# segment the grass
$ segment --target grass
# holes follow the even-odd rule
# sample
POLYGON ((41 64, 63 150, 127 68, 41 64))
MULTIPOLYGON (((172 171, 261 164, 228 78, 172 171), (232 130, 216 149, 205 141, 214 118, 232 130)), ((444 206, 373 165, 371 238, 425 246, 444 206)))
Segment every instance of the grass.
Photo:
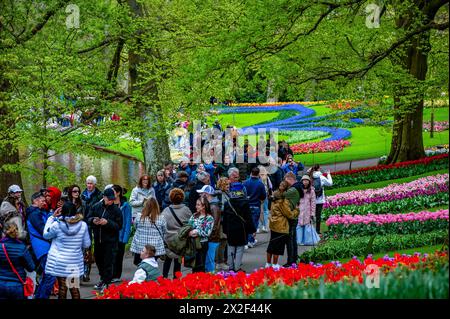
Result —
MULTIPOLYGON (((389 153, 392 133, 384 128, 380 127, 366 126, 368 127, 359 127, 350 129, 352 133, 352 137, 348 140, 353 144, 342 151, 335 153, 325 153, 307 154, 295 155, 294 158, 309 166, 316 163, 327 164, 338 162, 345 162, 353 160, 360 160, 380 157, 389 153)), ((425 148, 426 147, 449 143, 449 131, 447 131, 436 133, 432 140, 427 133, 424 133, 423 138, 425 148)))
MULTIPOLYGON (((437 121, 448 121, 449 119, 449 109, 448 107, 446 108, 438 108, 434 109, 434 120, 437 121)), ((428 108, 425 108, 423 112, 423 121, 426 122, 430 122, 431 120, 431 113, 432 109, 428 108)))
POLYGON ((338 112, 330 108, 325 105, 327 104, 317 104, 319 105, 307 106, 308 107, 314 109, 316 112, 317 113, 313 116, 321 116, 330 114, 338 112))
POLYGON ((224 129, 228 125, 232 125, 238 128, 241 128, 254 125, 268 121, 272 121, 278 117, 279 117, 281 112, 264 112, 260 113, 226 114, 210 117, 207 121, 208 125, 212 125, 215 120, 218 119, 224 129))
POLYGON ((362 190, 378 188, 382 188, 394 183, 405 183, 413 181, 422 177, 448 173, 448 169, 443 169, 441 170, 428 172, 420 175, 412 176, 407 177, 403 178, 389 180, 370 183, 366 184, 354 185, 346 187, 338 188, 334 189, 326 190, 326 195, 331 196, 340 193, 348 192, 358 190, 362 190))
POLYGON ((108 149, 128 155, 138 158, 140 161, 144 161, 144 157, 140 146, 139 143, 128 140, 121 140, 120 142, 106 147, 108 148, 108 149))

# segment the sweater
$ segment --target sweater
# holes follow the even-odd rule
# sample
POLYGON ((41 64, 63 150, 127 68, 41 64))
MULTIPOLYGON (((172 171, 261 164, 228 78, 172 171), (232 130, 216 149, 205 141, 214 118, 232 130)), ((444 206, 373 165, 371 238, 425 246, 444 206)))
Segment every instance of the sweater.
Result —
MULTIPOLYGON (((165 239, 167 243, 171 242, 178 236, 178 232, 182 227, 176 220, 170 210, 171 207, 175 214, 183 225, 186 225, 192 215, 192 214, 188 207, 183 204, 178 205, 171 205, 163 210, 162 214, 166 221, 167 231, 165 235, 165 239)), ((180 257, 170 249, 166 248, 166 253, 169 258, 177 258, 180 257)))
POLYGON ((248 198, 249 200, 249 206, 260 207, 262 201, 266 200, 267 195, 264 184, 261 181, 258 177, 250 177, 247 181, 243 182, 246 189, 248 198))
POLYGON ((89 237, 87 224, 82 219, 82 215, 77 215, 74 217, 66 217, 67 224, 63 220, 53 216, 50 216, 45 226, 44 234, 44 238, 52 241, 50 249, 48 253, 47 262, 45 268, 45 272, 53 276, 64 277, 73 276, 77 278, 81 276, 84 272, 84 267, 83 250, 91 246, 91 241, 89 237))

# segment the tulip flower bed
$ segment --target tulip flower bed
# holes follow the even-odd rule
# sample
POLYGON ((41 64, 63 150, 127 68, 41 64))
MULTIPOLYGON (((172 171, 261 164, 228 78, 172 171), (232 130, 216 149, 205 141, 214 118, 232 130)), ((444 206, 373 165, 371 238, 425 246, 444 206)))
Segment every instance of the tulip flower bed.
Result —
POLYGON ((315 143, 310 143, 296 144, 291 146, 292 151, 296 154, 320 153, 325 152, 337 152, 342 151, 345 147, 350 145, 350 142, 346 140, 336 140, 332 141, 323 141, 315 143))
POLYGON ((449 209, 434 212, 424 211, 417 213, 412 212, 404 214, 383 214, 375 215, 371 214, 365 215, 354 215, 356 216, 346 215, 340 216, 338 215, 330 216, 327 220, 328 231, 326 233, 327 237, 337 239, 346 238, 354 236, 358 236, 396 234, 410 234, 415 233, 417 234, 429 232, 436 230, 443 230, 448 229, 449 209))
POLYGON ((304 253, 300 256, 301 262, 315 262, 350 258, 354 256, 365 256, 370 253, 374 254, 386 251, 393 251, 407 249, 411 249, 419 247, 437 245, 443 245, 448 239, 448 230, 440 230, 421 234, 410 234, 404 235, 392 234, 376 236, 370 236, 354 237, 338 240, 331 239, 318 246, 314 249, 304 253))
POLYGON ((414 269, 427 262, 427 257, 418 255, 410 256, 404 256, 397 254, 392 258, 381 258, 374 260, 369 257, 364 262, 354 259, 344 264, 334 262, 323 265, 311 263, 307 264, 301 263, 290 268, 282 268, 276 271, 272 268, 260 269, 250 274, 246 274, 242 272, 234 273, 221 273, 217 274, 207 273, 193 273, 182 277, 180 272, 175 280, 166 279, 159 277, 157 281, 146 282, 141 284, 130 284, 126 283, 116 286, 111 286, 104 291, 103 295, 98 295, 96 299, 168 299, 228 298, 240 295, 249 296, 255 293, 256 289, 263 286, 284 285, 292 286, 302 281, 311 280, 322 281, 328 283, 334 283, 342 281, 362 283, 368 265, 378 265, 385 273, 400 267, 404 267, 414 269))
POLYGON ((392 214, 404 213, 419 208, 430 208, 442 206, 449 204, 449 195, 446 191, 432 195, 424 196, 419 196, 398 200, 362 205, 354 205, 342 206, 331 209, 324 209, 322 215, 322 220, 326 220, 333 215, 356 215, 379 214, 384 214, 388 212, 392 214))
MULTIPOLYGON (((448 121, 444 121, 440 122, 436 121, 435 123, 434 121, 434 126, 433 128, 434 132, 441 132, 449 129, 449 123, 448 121)), ((424 131, 431 131, 431 122, 425 122, 424 121, 423 126, 424 131)))
POLYGON ((318 131, 286 131, 282 134, 287 136, 287 142, 291 144, 320 138, 329 135, 329 133, 328 132, 318 131))
POLYGON ((361 205, 384 202, 426 195, 431 195, 443 192, 448 192, 448 182, 449 174, 439 174, 441 175, 429 176, 420 178, 412 182, 400 184, 392 184, 386 187, 377 189, 370 189, 359 191, 355 191, 337 194, 329 197, 327 202, 324 204, 324 208, 334 208, 349 205, 361 205))
POLYGON ((351 170, 338 171, 333 173, 333 186, 329 188, 337 188, 355 185, 375 182, 400 178, 418 175, 433 171, 445 169, 449 167, 449 154, 441 154, 434 156, 426 157, 422 159, 411 161, 402 162, 386 165, 381 165, 351 170))

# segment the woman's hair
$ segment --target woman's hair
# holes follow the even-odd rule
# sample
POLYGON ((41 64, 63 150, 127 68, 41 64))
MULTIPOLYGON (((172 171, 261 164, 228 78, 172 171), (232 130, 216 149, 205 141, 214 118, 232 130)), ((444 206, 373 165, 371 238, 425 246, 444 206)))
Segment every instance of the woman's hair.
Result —
POLYGON ((127 191, 124 187, 123 189, 120 185, 116 185, 116 184, 112 186, 112 188, 115 192, 119 193, 119 196, 121 204, 122 204, 127 201, 126 197, 124 195, 127 191))
POLYGON ((169 199, 172 204, 177 205, 181 204, 184 201, 185 197, 183 190, 179 188, 175 188, 171 190, 169 194, 169 199))
MULTIPOLYGON (((312 184, 310 180, 306 180, 308 181, 308 186, 309 187, 305 188, 307 193, 310 193, 312 188, 312 184)), ((303 184, 303 179, 302 182, 303 184)))
POLYGON ((163 176, 163 183, 167 182, 166 181, 166 178, 165 171, 163 168, 161 171, 160 169, 157 173, 157 175, 159 174, 163 176))
POLYGON ((61 216, 63 217, 63 221, 66 225, 66 226, 68 230, 69 226, 67 222, 66 217, 72 217, 76 215, 77 214, 77 210, 76 206, 72 202, 66 201, 63 205, 61 209, 61 216))
POLYGON ((153 245, 147 244, 144 246, 146 251, 149 256, 150 257, 154 257, 156 253, 156 249, 153 245))
POLYGON ((150 222, 156 223, 157 218, 160 214, 160 210, 159 205, 156 199, 152 197, 146 201, 142 210, 141 220, 148 218, 152 221, 150 222))
POLYGON ((77 185, 75 184, 68 187, 68 192, 67 190, 69 200, 73 203, 74 199, 72 195, 73 190, 77 188, 80 192, 79 193, 80 196, 75 200, 75 204, 76 208, 80 208, 78 207, 82 206, 81 193, 81 188, 77 185))
POLYGON ((17 224, 16 224, 13 222, 6 222, 3 227, 4 228, 4 232, 6 236, 12 239, 17 239, 19 236, 19 232, 17 224))
POLYGON ((225 177, 222 177, 218 180, 217 185, 217 189, 221 190, 223 192, 227 191, 229 187, 230 181, 229 183, 229 179, 225 177))
POLYGON ((142 183, 144 178, 148 178, 149 182, 147 188, 148 189, 150 189, 152 186, 152 180, 150 176, 148 175, 145 175, 141 176, 139 180, 138 185, 141 188, 143 188, 143 183, 142 183))
MULTIPOLYGON (((208 215, 212 215, 211 210, 209 202, 205 196, 201 196, 197 201, 197 202, 201 201, 200 202, 205 208, 205 214, 208 215)), ((195 215, 196 217, 199 216, 199 212, 196 211, 195 215)))
POLYGON ((289 183, 285 181, 282 181, 280 184, 278 189, 280 193, 284 193, 289 187, 289 183))

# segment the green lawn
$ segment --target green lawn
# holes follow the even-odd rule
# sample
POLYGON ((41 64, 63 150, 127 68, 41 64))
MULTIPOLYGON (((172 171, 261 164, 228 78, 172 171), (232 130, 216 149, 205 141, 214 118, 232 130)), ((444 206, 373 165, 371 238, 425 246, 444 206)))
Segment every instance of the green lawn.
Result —
POLYGON ((232 125, 238 128, 241 128, 258 124, 264 122, 273 120, 278 117, 281 112, 263 112, 261 113, 225 114, 212 117, 208 118, 207 122, 210 126, 217 118, 224 129, 228 125, 232 125))
POLYGON ((326 104, 317 104, 319 105, 306 106, 315 110, 316 112, 317 113, 313 116, 321 116, 330 114, 338 112, 334 110, 333 110, 325 105, 326 104))
MULTIPOLYGON (((434 109, 434 120, 437 121, 449 121, 449 108, 447 107, 445 108, 438 108, 434 109)), ((431 120, 431 111, 433 111, 429 108, 425 108, 424 110, 423 119, 424 122, 430 122, 431 120)))
POLYGON ((405 183, 413 181, 418 179, 422 177, 435 175, 448 173, 447 168, 442 170, 434 171, 425 173, 420 175, 406 177, 404 178, 389 180, 376 182, 365 184, 356 185, 334 189, 326 190, 326 195, 331 196, 340 193, 348 192, 358 190, 373 189, 378 188, 382 188, 394 183, 405 183))

